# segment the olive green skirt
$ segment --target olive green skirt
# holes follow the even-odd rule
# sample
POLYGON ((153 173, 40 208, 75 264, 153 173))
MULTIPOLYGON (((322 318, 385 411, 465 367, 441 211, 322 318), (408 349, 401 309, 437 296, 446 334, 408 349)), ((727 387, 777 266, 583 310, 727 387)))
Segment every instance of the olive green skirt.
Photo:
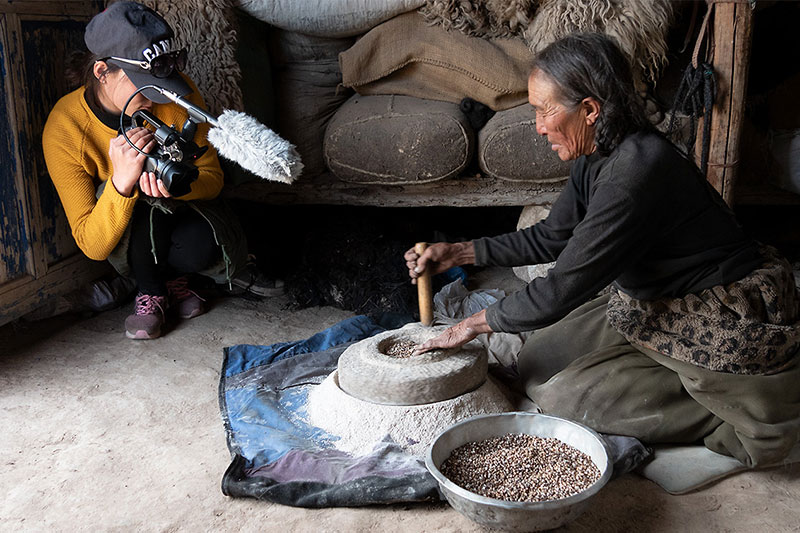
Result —
POLYGON ((701 442, 715 452, 735 457, 747 466, 761 466, 778 463, 787 455, 800 436, 800 353, 788 358, 779 371, 765 375, 741 374, 716 371, 668 356, 629 341, 610 324, 606 315, 609 297, 605 295, 583 305, 555 324, 537 331, 528 338, 519 355, 518 367, 527 394, 544 412, 575 420, 603 433, 632 436, 650 444, 667 443, 683 444, 701 442))

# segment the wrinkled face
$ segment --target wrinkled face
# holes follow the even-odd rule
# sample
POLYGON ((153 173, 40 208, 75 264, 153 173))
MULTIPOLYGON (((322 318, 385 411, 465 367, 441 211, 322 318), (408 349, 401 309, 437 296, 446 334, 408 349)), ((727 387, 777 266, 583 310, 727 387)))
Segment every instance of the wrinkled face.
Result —
POLYGON ((528 81, 528 87, 529 103, 533 106, 536 116, 536 125, 537 133, 546 137, 561 160, 566 161, 577 159, 580 155, 588 155, 596 149, 594 142, 595 125, 599 108, 595 109, 596 101, 592 99, 586 99, 573 109, 567 108, 558 101, 558 90, 556 85, 544 74, 534 69, 528 81))
MULTIPOLYGON (((101 104, 107 111, 117 114, 121 112, 128 99, 137 89, 122 69, 113 72, 101 74, 100 81, 100 90, 98 95, 101 104)), ((140 109, 150 110, 152 107, 152 102, 140 93, 135 96, 126 109, 126 114, 130 116, 134 112, 140 109)))

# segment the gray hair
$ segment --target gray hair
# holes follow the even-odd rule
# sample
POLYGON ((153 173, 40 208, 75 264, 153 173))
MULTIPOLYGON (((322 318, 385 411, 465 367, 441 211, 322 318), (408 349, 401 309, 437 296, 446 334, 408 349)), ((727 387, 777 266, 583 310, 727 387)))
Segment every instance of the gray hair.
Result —
POLYGON ((574 33, 552 43, 535 55, 531 73, 538 71, 543 73, 556 85, 560 104, 572 109, 590 96, 602 105, 596 124, 595 143, 600 154, 607 154, 614 150, 625 137, 634 132, 653 129, 644 112, 641 100, 635 89, 628 60, 611 38, 601 33, 574 33))

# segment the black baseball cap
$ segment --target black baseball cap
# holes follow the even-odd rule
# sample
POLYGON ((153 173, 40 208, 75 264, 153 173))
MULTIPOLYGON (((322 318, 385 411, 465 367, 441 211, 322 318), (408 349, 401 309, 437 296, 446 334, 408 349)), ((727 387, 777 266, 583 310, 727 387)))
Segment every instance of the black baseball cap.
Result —
MULTIPOLYGON (((84 38, 87 48, 95 55, 102 58, 117 57, 139 61, 149 61, 154 57, 175 51, 173 44, 174 32, 164 19, 155 11, 144 5, 129 1, 118 1, 109 6, 90 21, 86 28, 84 38)), ((122 68, 137 89, 147 85, 156 85, 182 96, 189 94, 192 90, 176 69, 168 77, 158 78, 136 65, 108 59, 108 61, 122 68)), ((146 88, 142 93, 149 99, 157 103, 169 103, 168 99, 156 91, 146 88)))

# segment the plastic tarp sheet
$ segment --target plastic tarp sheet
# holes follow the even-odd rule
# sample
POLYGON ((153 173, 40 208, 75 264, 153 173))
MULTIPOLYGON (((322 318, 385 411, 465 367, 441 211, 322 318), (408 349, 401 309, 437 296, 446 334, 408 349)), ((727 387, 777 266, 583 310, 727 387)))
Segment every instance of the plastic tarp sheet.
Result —
POLYGON ((400 325, 379 323, 363 315, 348 319, 303 341, 274 344, 270 346, 239 345, 226 348, 219 390, 220 407, 232 461, 223 477, 222 492, 228 496, 257 498, 287 505, 307 507, 358 506, 371 504, 436 500, 440 499, 436 481, 426 470, 422 458, 411 455, 389 440, 378 442, 367 456, 355 457, 330 447, 332 436, 306 422, 304 418, 308 391, 335 370, 340 354, 352 343, 400 325))

